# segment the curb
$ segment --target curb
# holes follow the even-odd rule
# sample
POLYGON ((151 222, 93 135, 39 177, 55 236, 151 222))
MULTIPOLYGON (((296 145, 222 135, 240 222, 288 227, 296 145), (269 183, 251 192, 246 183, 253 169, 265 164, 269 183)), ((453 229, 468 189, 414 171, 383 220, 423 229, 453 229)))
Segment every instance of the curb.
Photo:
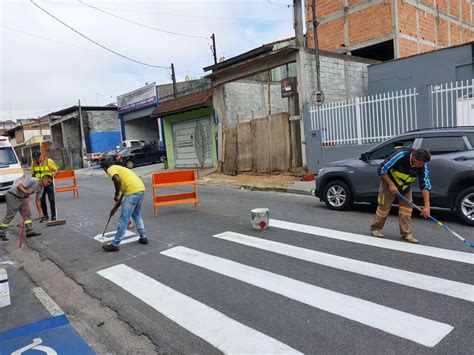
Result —
POLYGON ((239 185, 221 184, 217 183, 199 182, 198 185, 205 186, 216 186, 227 187, 237 189, 243 189, 251 191, 274 192, 288 193, 309 196, 313 196, 311 191, 302 190, 289 188, 280 188, 262 187, 243 185, 239 185))

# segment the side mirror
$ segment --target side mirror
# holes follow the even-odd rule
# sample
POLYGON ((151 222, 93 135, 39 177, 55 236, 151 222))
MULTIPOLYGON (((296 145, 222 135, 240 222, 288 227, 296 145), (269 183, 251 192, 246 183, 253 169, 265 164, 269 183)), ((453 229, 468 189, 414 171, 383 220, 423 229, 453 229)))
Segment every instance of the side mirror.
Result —
POLYGON ((359 159, 363 161, 367 161, 368 159, 368 154, 369 153, 366 152, 362 153, 359 159))

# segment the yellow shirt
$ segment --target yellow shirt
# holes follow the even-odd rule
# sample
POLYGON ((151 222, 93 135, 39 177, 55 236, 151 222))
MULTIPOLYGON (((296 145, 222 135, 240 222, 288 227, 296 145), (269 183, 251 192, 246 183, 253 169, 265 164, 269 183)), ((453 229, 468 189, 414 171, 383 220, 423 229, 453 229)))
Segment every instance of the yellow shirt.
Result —
POLYGON ((129 169, 118 165, 113 165, 107 170, 107 174, 111 179, 115 175, 119 175, 121 183, 121 189, 122 194, 126 195, 130 195, 138 192, 145 191, 145 187, 142 181, 139 176, 129 169))

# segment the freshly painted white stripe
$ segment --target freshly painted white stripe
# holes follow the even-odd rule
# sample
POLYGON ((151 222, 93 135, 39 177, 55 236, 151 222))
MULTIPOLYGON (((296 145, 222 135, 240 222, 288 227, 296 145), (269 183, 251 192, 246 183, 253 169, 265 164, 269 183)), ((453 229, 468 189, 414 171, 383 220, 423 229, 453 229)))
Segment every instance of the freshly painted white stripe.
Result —
POLYGON ((214 237, 272 252, 310 262, 375 278, 436 293, 474 302, 474 286, 466 284, 398 269, 371 263, 338 256, 298 247, 232 232, 226 232, 214 236, 214 237))
POLYGON ((433 257, 459 262, 474 264, 474 254, 438 248, 427 246, 410 244, 406 242, 400 242, 351 233, 328 229, 312 226, 289 222, 279 220, 271 219, 270 224, 272 227, 295 231, 312 235, 334 239, 347 241, 355 243, 373 246, 388 249, 406 252, 433 257))
MULTIPOLYGON (((121 242, 121 245, 133 242, 138 240, 140 238, 135 233, 131 232, 127 229, 126 231, 123 238, 121 242), (136 237, 133 237, 131 236, 135 236, 136 237), (133 238, 127 238, 131 237, 133 238)), ((115 238, 116 231, 110 231, 112 232, 107 232, 104 236, 104 238, 101 238, 103 234, 99 234, 94 237, 94 239, 101 243, 103 243, 111 241, 115 238)))
POLYGON ((52 316, 56 316, 64 314, 62 310, 52 299, 41 287, 37 287, 32 289, 33 293, 35 294, 38 299, 44 306, 52 316))
POLYGON ((141 300, 184 328, 203 339, 225 353, 244 354, 302 354, 296 350, 270 337, 232 319, 208 306, 172 289, 165 285, 123 264, 121 264, 98 272, 98 274, 114 283, 141 300))
POLYGON ((266 271, 183 247, 175 247, 162 252, 162 254, 212 271, 267 290, 320 309, 381 330, 394 335, 411 340, 428 347, 433 347, 453 330, 452 326, 393 309, 371 302, 325 289, 266 271))

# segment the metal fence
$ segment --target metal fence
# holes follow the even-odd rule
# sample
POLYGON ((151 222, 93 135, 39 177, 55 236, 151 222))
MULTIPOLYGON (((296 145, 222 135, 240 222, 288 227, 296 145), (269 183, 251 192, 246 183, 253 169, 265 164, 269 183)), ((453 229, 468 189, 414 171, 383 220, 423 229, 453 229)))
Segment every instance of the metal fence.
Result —
POLYGON ((458 126, 474 126, 474 79, 472 80, 460 81, 430 86, 431 112, 432 125, 435 127, 458 126))
POLYGON ((415 88, 359 98, 332 103, 328 103, 319 107, 309 105, 310 123, 310 130, 321 130, 323 145, 339 145, 368 144, 378 142, 388 138, 417 128, 416 98, 418 94, 415 88))

